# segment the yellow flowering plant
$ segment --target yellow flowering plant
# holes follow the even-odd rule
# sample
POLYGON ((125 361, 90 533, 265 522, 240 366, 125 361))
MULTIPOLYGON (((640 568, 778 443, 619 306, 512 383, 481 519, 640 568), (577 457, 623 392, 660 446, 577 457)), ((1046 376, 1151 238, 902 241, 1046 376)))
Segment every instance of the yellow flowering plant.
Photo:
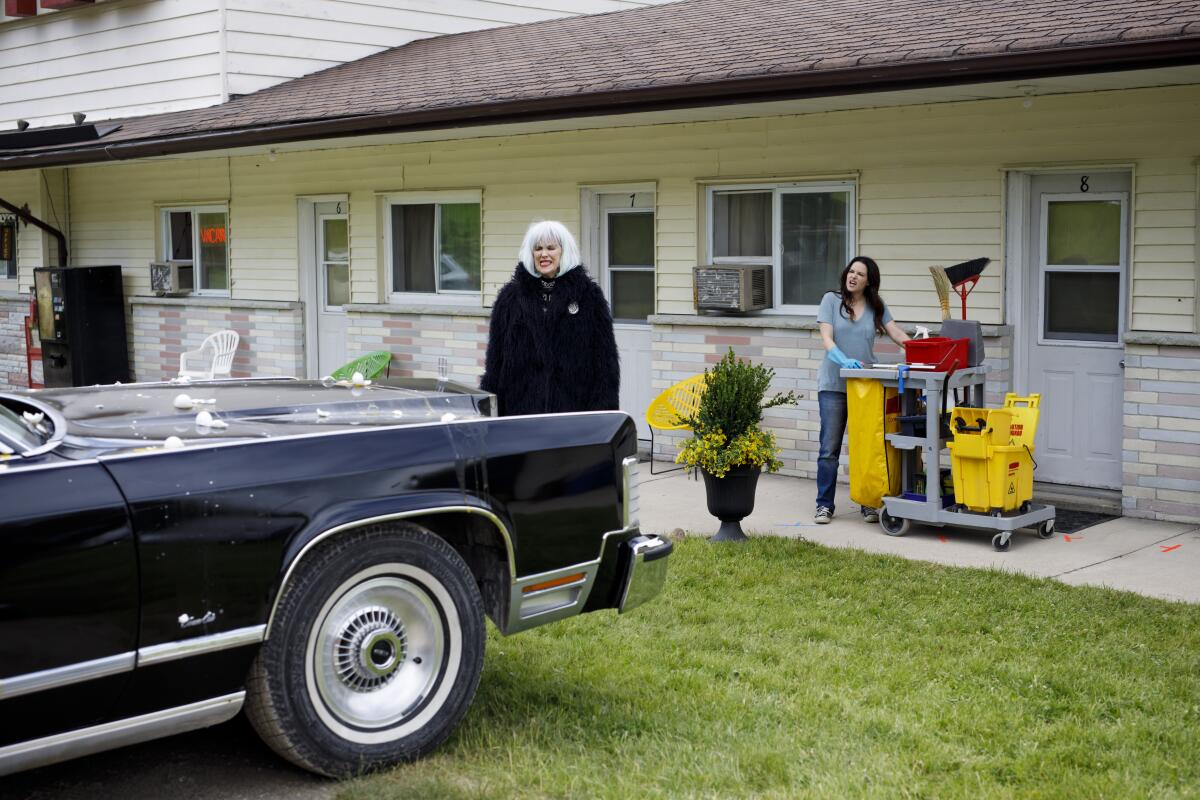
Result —
POLYGON ((798 400, 794 392, 777 393, 769 399, 764 399, 774 374, 773 369, 737 358, 731 347, 721 361, 705 372, 705 389, 695 415, 681 419, 693 432, 693 436, 683 442, 675 461, 691 467, 698 467, 716 477, 724 477, 732 467, 743 465, 759 466, 772 473, 783 467, 774 435, 760 427, 763 410, 783 404, 793 404, 798 400))

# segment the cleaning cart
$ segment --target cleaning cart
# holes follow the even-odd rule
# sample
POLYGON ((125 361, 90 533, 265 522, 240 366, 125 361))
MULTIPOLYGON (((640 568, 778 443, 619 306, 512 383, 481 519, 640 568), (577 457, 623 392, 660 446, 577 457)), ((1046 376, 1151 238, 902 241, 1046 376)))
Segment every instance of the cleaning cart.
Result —
POLYGON ((899 432, 883 434, 886 442, 899 453, 899 494, 884 496, 879 522, 887 535, 903 536, 913 520, 937 527, 950 526, 993 531, 992 544, 997 551, 1008 551, 1013 530, 1033 527, 1042 539, 1053 534, 1055 508, 1032 501, 1032 464, 1025 465, 1024 457, 1032 461, 1032 429, 1027 443, 1009 444, 1016 424, 1023 437, 1029 414, 1020 414, 1021 398, 1016 398, 1008 409, 985 410, 986 365, 958 367, 959 361, 942 358, 929 369, 902 369, 878 365, 867 369, 841 369, 842 378, 873 379, 899 392, 899 432), (951 447, 957 469, 953 496, 943 492, 942 451, 951 447), (1013 463, 1014 500, 1007 500, 1009 465, 1013 463), (961 399, 948 416, 942 413, 952 393, 961 399), (992 503, 992 473, 998 470, 994 489, 1002 494, 999 502, 992 503), (962 420, 963 429, 957 436, 953 431, 955 411, 962 420), (1013 423, 1014 415, 1023 421, 1013 423))

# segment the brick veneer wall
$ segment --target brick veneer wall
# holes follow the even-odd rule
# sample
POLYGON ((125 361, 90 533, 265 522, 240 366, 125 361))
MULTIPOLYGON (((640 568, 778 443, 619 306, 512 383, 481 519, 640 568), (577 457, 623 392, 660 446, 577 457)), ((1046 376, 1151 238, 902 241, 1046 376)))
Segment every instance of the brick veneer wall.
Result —
POLYGON ((1123 450, 1123 512, 1128 516, 1194 523, 1200 516, 1200 336, 1133 334, 1127 336, 1126 354, 1123 450))
POLYGON ((24 329, 24 320, 29 311, 28 296, 11 297, 7 295, 0 296, 0 389, 28 388, 28 378, 24 329))
POLYGON ((348 305, 347 357, 351 358, 375 350, 390 350, 393 354, 390 376, 437 377, 439 358, 445 358, 451 379, 475 385, 483 373, 488 331, 489 309, 457 308, 444 311, 421 307, 358 305, 348 305))
MULTIPOLYGON (((676 324, 671 316, 660 316, 652 326, 653 385, 656 391, 697 373, 719 360, 730 345, 740 355, 776 369, 775 391, 801 391, 805 396, 797 406, 771 409, 765 417, 783 451, 784 473, 814 478, 819 431, 816 391, 816 371, 824 354, 815 321, 790 322, 786 327, 750 327, 729 325, 730 318, 691 320, 685 324, 676 324)), ((451 377, 475 384, 483 373, 489 310, 456 308, 450 311, 421 307, 356 304, 348 306, 348 359, 375 350, 389 350, 394 354, 390 375, 427 377, 436 375, 439 356, 447 358, 451 377)), ((999 404, 1010 385, 1010 334, 987 339, 988 362, 992 369, 988 391, 989 403, 999 404)), ((656 458, 672 460, 684 435, 661 431, 656 434, 656 458)), ((877 343, 876 352, 886 361, 899 361, 899 348, 886 339, 877 343)))
POLYGON ((153 381, 171 378, 178 374, 180 353, 198 348, 206 336, 218 330, 229 329, 237 331, 240 338, 232 369, 232 377, 299 376, 304 375, 304 335, 302 306, 298 303, 189 298, 136 298, 131 299, 132 315, 132 368, 137 381, 153 381))
MULTIPOLYGON (((731 346, 737 355, 776 369, 771 392, 794 390, 805 395, 797 406, 772 408, 764 414, 764 424, 773 432, 782 451, 783 473, 815 479, 820 427, 816 383, 818 369, 825 353, 814 319, 774 318, 775 327, 764 327, 765 318, 673 317, 662 315, 652 318, 653 386, 657 392, 716 363, 731 346)), ((990 368, 987 395, 989 405, 999 405, 1011 387, 1011 332, 1006 328, 997 328, 999 334, 985 338, 986 361, 990 368)), ((686 432, 655 432, 655 458, 672 461, 686 432)), ((900 361, 900 348, 883 338, 876 343, 876 355, 884 362, 900 361)), ((848 459, 842 458, 843 480, 848 459)))

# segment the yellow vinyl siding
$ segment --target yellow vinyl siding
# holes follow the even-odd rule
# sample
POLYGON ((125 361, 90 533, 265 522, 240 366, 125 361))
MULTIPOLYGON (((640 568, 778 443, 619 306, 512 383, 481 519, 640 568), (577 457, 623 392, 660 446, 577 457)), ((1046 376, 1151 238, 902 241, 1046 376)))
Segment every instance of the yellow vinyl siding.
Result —
POLYGON ((656 195, 656 270, 657 312, 664 314, 680 313, 687 314, 694 313, 692 290, 692 268, 699 263, 698 237, 703 233, 697 217, 697 186, 690 177, 673 176, 658 180, 656 195), (684 234, 689 238, 681 243, 674 236, 668 244, 664 236, 668 234, 684 234))
MULTIPOLYGON (((227 159, 209 159, 160 162, 126 163, 108 166, 70 169, 71 261, 73 265, 121 264, 126 297, 149 294, 149 262, 159 259, 158 244, 159 208, 164 205, 177 205, 225 203, 229 197, 227 159)), ((236 231, 239 221, 230 224, 230 253, 237 249, 236 231)))
MULTIPOLYGON (((0 291, 28 291, 33 281, 33 269, 51 263, 57 263, 57 243, 48 236, 44 237, 36 227, 17 222, 17 245, 18 272, 17 281, 0 278, 0 291), (45 239, 50 239, 54 249, 51 261, 46 262, 45 239)), ((0 173, 0 197, 18 208, 28 203, 31 214, 39 218, 48 218, 51 225, 55 224, 51 215, 42 213, 43 197, 40 174, 36 169, 18 172, 0 173)), ((11 214, 5 209, 0 209, 0 215, 11 214)))
MULTIPOLYGON (((61 231, 66 237, 69 249, 71 238, 71 221, 69 216, 67 188, 67 171, 63 169, 47 169, 42 171, 41 184, 41 206, 45 215, 43 219, 61 231)), ((42 263, 49 265, 59 265, 58 242, 53 236, 45 235, 42 239, 42 263)), ((32 283, 32 273, 24 279, 32 283)), ((68 260, 72 256, 68 250, 68 260)))
POLYGON ((1131 327, 1135 329, 1193 332, 1196 291, 1196 171, 1193 158, 1147 159, 1138 164, 1135 204, 1131 298, 1131 327))
POLYGON ((949 265, 977 257, 990 257, 994 262, 972 293, 967 304, 972 317, 986 323, 1001 323, 1003 263, 1001 259, 1003 188, 1002 172, 993 165, 980 167, 959 166, 940 171, 942 180, 934 180, 928 167, 865 169, 860 177, 858 252, 878 259, 884 274, 882 292, 894 316, 901 320, 930 319, 937 302, 927 267, 934 264, 949 265))
POLYGON ((578 233, 580 185, 655 182, 658 313, 692 313, 691 269, 707 259, 703 197, 706 181, 764 182, 857 175, 857 250, 879 259, 884 272, 884 295, 899 319, 932 321, 938 314, 927 267, 986 255, 994 261, 968 302, 973 316, 990 324, 1004 321, 1003 221, 1005 170, 1084 164, 1136 167, 1131 314, 1134 328, 1193 330, 1195 301, 1196 129, 1200 128, 1200 86, 1041 96, 1026 110, 1018 100, 977 101, 712 122, 666 124, 487 137, 423 143, 354 147, 352 139, 304 152, 177 160, 72 168, 71 195, 75 250, 93 263, 117 259, 128 268, 127 290, 146 292, 146 266, 154 252, 155 204, 228 199, 231 211, 230 251, 234 298, 298 300, 296 197, 339 192, 350 196, 352 297, 355 302, 381 302, 388 270, 380 197, 388 192, 482 189, 483 304, 487 304, 511 273, 523 230, 533 219, 558 218, 578 233))

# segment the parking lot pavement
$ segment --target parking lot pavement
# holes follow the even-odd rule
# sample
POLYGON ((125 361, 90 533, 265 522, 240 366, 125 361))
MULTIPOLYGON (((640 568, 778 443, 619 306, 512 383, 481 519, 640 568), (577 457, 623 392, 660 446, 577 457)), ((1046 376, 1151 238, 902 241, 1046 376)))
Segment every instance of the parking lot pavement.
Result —
MULTIPOLYGON (((1031 531, 1017 531, 1007 552, 994 551, 989 531, 936 527, 914 524, 907 535, 894 538, 883 533, 881 526, 864 522, 845 485, 838 485, 838 510, 831 525, 815 525, 812 521, 816 492, 813 480, 765 474, 759 480, 754 512, 741 523, 748 535, 797 536, 826 546, 847 547, 956 566, 991 568, 1056 579, 1072 584, 1105 586, 1165 599, 1200 603, 1200 526, 1130 518, 1114 519, 1071 534, 1055 533, 1051 539, 1041 540, 1031 531)), ((716 532, 719 522, 707 512, 704 484, 681 471, 651 476, 648 464, 641 465, 640 510, 642 531, 663 534, 677 529, 707 536, 716 532)))

